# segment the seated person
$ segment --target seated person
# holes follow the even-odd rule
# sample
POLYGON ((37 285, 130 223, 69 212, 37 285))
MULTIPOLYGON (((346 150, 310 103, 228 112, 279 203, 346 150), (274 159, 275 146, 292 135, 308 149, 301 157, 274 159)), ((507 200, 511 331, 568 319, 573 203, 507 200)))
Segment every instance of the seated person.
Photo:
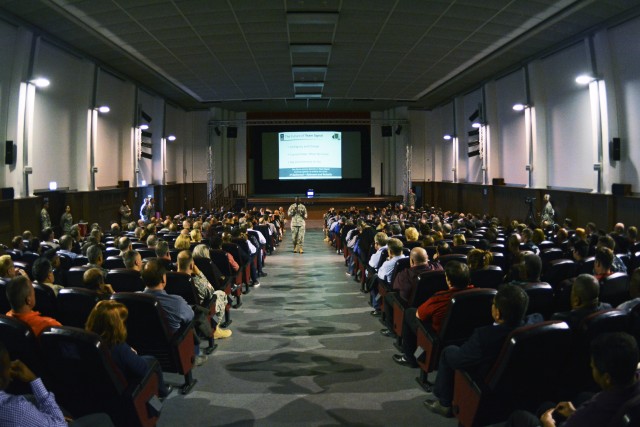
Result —
MULTIPOLYGON (((147 355, 139 356, 136 351, 126 343, 127 331, 125 322, 128 316, 128 310, 125 305, 116 301, 107 300, 98 302, 88 317, 86 324, 86 330, 98 334, 110 352, 113 362, 128 380, 138 381, 146 376, 151 364, 155 361, 155 357, 147 355)), ((155 367, 155 371, 158 377, 159 387, 159 398, 166 398, 173 389, 165 384, 159 362, 155 367)))
POLYGON ((486 250, 478 249, 473 249, 467 253, 467 264, 470 271, 480 270, 485 268, 490 265, 493 260, 493 256, 490 251, 486 250))
POLYGON ((572 310, 565 312, 558 312, 552 315, 551 320, 559 320, 564 321, 569 325, 572 330, 576 330, 584 318, 591 314, 601 310, 611 309, 610 304, 599 302, 599 297, 600 285, 594 276, 587 274, 581 274, 574 280, 571 291, 570 300, 572 310))
POLYGON ((540 257, 530 252, 524 252, 522 256, 522 261, 513 268, 511 272, 513 276, 511 283, 518 285, 524 285, 528 283, 535 283, 540 282, 540 277, 542 270, 542 262, 540 257))
POLYGON ((171 259, 169 245, 167 241, 163 240, 159 240, 156 245, 155 249, 156 259, 162 264, 166 271, 175 271, 175 265, 173 264, 171 259))
POLYGON ((59 290, 63 288, 63 286, 52 283, 55 281, 53 267, 50 261, 45 257, 41 257, 36 259, 33 265, 32 270, 34 281, 41 285, 49 286, 57 297, 59 290))
POLYGON ((71 427, 78 426, 113 427, 110 417, 105 414, 93 414, 82 417, 68 423, 56 401, 54 395, 46 389, 41 379, 37 377, 24 363, 19 360, 10 361, 9 353, 4 344, 0 341, 0 408, 0 426, 32 426, 71 427), (9 394, 4 392, 12 381, 18 381, 30 384, 32 393, 29 397, 9 394))
POLYGON ((594 264, 594 275, 596 279, 601 282, 607 277, 613 274, 612 268, 613 262, 615 256, 612 250, 606 247, 601 247, 596 249, 595 259, 594 264))
POLYGON ((584 261, 588 256, 589 251, 589 247, 588 243, 584 240, 581 239, 574 242, 572 249, 572 253, 573 259, 577 266, 578 271, 584 263, 584 261))
POLYGON ((39 312, 33 310, 36 303, 34 288, 28 278, 23 276, 17 276, 8 282, 6 292, 11 308, 5 315, 22 321, 30 326, 37 337, 47 326, 62 326, 59 322, 51 317, 41 316, 39 312))
POLYGON ((602 247, 605 247, 611 250, 614 254, 613 261, 611 267, 612 273, 618 272, 627 273, 627 268, 623 261, 615 254, 615 247, 616 247, 614 239, 608 235, 598 236, 597 241, 596 250, 602 247))
POLYGON ((448 417, 452 416, 451 406, 453 397, 454 377, 455 369, 464 369, 480 376, 485 375, 497 358, 506 338, 513 330, 522 325, 528 304, 528 297, 522 287, 506 284, 500 287, 494 299, 494 303, 491 310, 495 324, 477 328, 468 340, 461 346, 448 346, 442 351, 433 392, 433 397, 426 400, 425 405, 433 412, 448 417))
MULTIPOLYGON (((194 311, 189 305, 181 296, 169 294, 164 290, 166 285, 166 271, 160 262, 156 259, 151 259, 146 264, 143 269, 141 274, 145 288, 143 292, 154 296, 158 301, 162 307, 165 313, 168 327, 174 332, 178 331, 182 326, 191 322, 194 318, 194 311)), ((195 345, 196 363, 197 367, 207 360, 206 355, 200 355, 199 341, 197 332, 194 336, 195 345)))
POLYGON ((127 269, 139 272, 142 270, 142 260, 141 256, 139 252, 131 249, 124 251, 122 256, 123 262, 127 269))
MULTIPOLYGON (((388 249, 388 259, 379 267, 377 276, 388 285, 391 285, 391 277, 396 263, 399 259, 407 257, 403 254, 403 245, 401 241, 395 238, 390 238, 387 243, 388 249)), ((380 308, 380 302, 377 297, 378 295, 378 289, 375 282, 370 291, 371 297, 371 304, 374 309, 370 314, 378 317, 381 313, 380 308)))
POLYGON ((413 367, 417 367, 418 365, 414 355, 417 347, 417 330, 419 321, 429 325, 432 330, 437 334, 439 333, 448 310, 450 301, 455 295, 455 293, 465 289, 474 288, 470 283, 470 273, 467 265, 456 261, 449 261, 445 267, 445 274, 448 290, 437 292, 417 308, 410 308, 406 310, 402 330, 402 344, 403 354, 397 354, 393 356, 393 360, 402 365, 413 367))
POLYGON ((2 255, 0 258, 0 279, 5 279, 9 280, 19 275, 23 276, 28 278, 28 274, 24 270, 20 269, 16 269, 12 259, 10 255, 2 255))
POLYGON ((74 238, 66 234, 61 237, 60 242, 60 248, 59 253, 64 255, 72 259, 76 259, 79 255, 73 252, 73 248, 74 238))
POLYGON ((612 425, 613 418, 624 403, 640 395, 640 384, 635 373, 640 359, 637 343, 633 336, 626 333, 618 332, 616 333, 604 333, 597 336, 591 344, 591 362, 593 378, 602 390, 576 408, 573 403, 568 401, 562 402, 544 412, 539 419, 533 414, 522 411, 517 411, 511 416, 506 425, 517 427, 551 427, 560 426, 564 427, 605 426, 612 425), (555 418, 567 419, 559 422, 555 418))
MULTIPOLYGON (((421 247, 416 247, 411 250, 410 255, 410 268, 405 269, 396 276, 393 283, 393 291, 397 293, 397 298, 405 307, 409 304, 409 300, 415 289, 419 275, 424 272, 431 271, 442 271, 442 266, 438 263, 430 263, 428 255, 425 249, 421 247)), ((385 315, 384 317, 387 328, 380 331, 384 336, 393 336, 393 302, 392 293, 388 293, 385 297, 384 311, 385 315)))
POLYGON ((636 269, 633 273, 630 280, 630 286, 629 291, 631 299, 619 305, 617 309, 623 310, 629 312, 634 309, 634 307, 640 303, 640 269, 636 269))
POLYGON ((211 251, 214 252, 214 251, 223 252, 228 260, 233 272, 237 272, 239 269, 239 265, 231 254, 227 252, 222 249, 222 245, 223 241, 221 236, 216 235, 216 236, 212 238, 211 243, 211 251))
POLYGON ((532 241, 533 237, 533 232, 530 228, 526 228, 522 230, 521 236, 523 245, 523 250, 532 252, 537 255, 539 255, 540 251, 538 246, 532 241))
MULTIPOLYGON (((380 262, 382 255, 384 251, 388 250, 387 244, 389 239, 387 235, 383 232, 377 232, 374 238, 374 246, 375 252, 371 256, 369 260, 368 264, 373 270, 377 271, 381 264, 380 262)), ((367 269, 367 275, 372 270, 367 269)))
POLYGON ((99 245, 92 245, 87 248, 86 253, 89 262, 88 262, 87 266, 91 268, 96 268, 100 269, 105 277, 108 272, 108 270, 102 267, 104 260, 102 250, 99 245))
POLYGON ((83 273, 83 285, 88 289, 97 291, 101 296, 106 297, 115 293, 113 289, 110 284, 105 284, 105 280, 101 270, 94 268, 90 268, 83 273))
POLYGON ((124 253, 130 250, 132 250, 132 243, 131 241, 128 237, 125 236, 121 237, 117 240, 117 247, 120 251, 118 255, 119 257, 123 257, 124 253))

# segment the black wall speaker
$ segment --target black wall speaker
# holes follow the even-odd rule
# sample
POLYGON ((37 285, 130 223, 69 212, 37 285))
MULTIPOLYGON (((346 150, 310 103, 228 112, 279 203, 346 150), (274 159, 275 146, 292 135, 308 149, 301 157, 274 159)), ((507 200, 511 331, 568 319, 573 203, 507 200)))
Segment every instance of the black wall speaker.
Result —
POLYGON ((393 132, 392 127, 393 126, 381 126, 381 133, 382 137, 391 137, 393 132))
POLYGON ((13 141, 8 141, 8 139, 5 143, 5 164, 10 165, 14 164, 14 156, 15 158, 14 151, 14 146, 13 141))
POLYGON ((118 188, 125 188, 125 189, 130 187, 130 184, 129 180, 121 180, 123 181, 118 181, 118 188))
POLYGON ((630 196, 631 194, 631 185, 629 184, 625 184, 613 183, 612 186, 612 194, 618 196, 630 196))
POLYGON ((612 147, 611 154, 612 160, 616 161, 620 161, 621 159, 621 142, 620 138, 613 138, 612 141, 612 147))
POLYGON ((0 191, 0 200, 10 200, 14 199, 14 188, 12 187, 9 187, 5 188, 1 188, 0 191))
POLYGON ((493 178, 492 181, 492 185, 496 186, 505 185, 505 183, 504 178, 493 178))
POLYGON ((237 138, 237 127, 227 127, 227 138, 237 138))

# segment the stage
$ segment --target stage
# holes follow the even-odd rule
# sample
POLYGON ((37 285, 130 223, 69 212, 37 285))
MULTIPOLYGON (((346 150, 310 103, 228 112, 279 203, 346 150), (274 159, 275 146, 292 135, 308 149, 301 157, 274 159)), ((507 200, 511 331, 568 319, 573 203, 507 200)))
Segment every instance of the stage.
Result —
MULTIPOLYGON (((333 206, 337 211, 345 210, 353 206, 360 209, 367 207, 371 208, 376 207, 383 207, 388 205, 402 202, 402 196, 369 196, 365 194, 348 194, 333 193, 329 194, 315 194, 313 198, 300 197, 300 201, 307 209, 309 219, 322 219, 323 215, 333 206)), ((259 195, 250 195, 247 199, 247 204, 248 208, 266 208, 275 209, 283 206, 285 210, 294 202, 296 194, 261 194, 259 195)))

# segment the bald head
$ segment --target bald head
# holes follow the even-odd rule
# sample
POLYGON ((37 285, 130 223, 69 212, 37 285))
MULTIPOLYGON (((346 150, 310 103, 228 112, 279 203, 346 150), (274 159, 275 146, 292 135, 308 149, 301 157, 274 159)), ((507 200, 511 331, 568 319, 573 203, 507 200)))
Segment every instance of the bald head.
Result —
POLYGON ((410 262, 411 266, 427 265, 428 261, 428 255, 425 249, 421 247, 416 247, 411 250, 410 255, 410 262))

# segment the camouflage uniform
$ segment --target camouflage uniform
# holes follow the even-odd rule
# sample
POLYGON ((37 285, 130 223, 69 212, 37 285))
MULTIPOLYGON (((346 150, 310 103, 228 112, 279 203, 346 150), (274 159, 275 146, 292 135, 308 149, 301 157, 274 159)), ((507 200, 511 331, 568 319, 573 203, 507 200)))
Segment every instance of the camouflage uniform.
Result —
POLYGON ((289 207, 288 212, 288 216, 291 217, 291 222, 292 238, 294 245, 294 252, 303 252, 304 239, 305 233, 305 220, 307 217, 307 211, 304 205, 296 202, 289 207))

